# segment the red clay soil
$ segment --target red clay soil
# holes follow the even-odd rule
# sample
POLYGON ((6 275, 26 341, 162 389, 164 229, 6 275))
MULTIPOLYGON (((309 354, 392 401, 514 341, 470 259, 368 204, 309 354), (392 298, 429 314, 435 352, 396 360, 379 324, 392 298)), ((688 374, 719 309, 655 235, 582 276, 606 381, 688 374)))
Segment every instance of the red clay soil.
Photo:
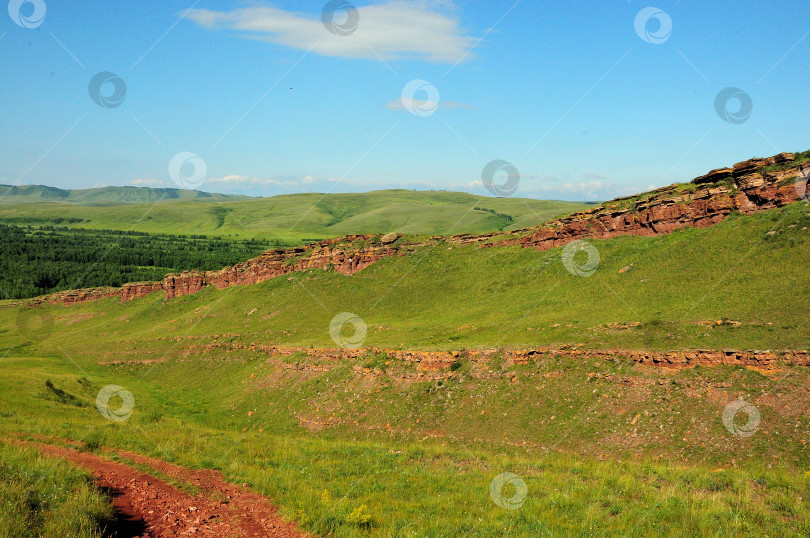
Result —
POLYGON ((250 490, 246 485, 238 486, 224 481, 218 471, 204 470, 192 470, 129 452, 119 451, 118 455, 139 464, 146 465, 173 479, 190 485, 200 493, 193 495, 182 491, 160 479, 124 464, 111 461, 91 453, 45 444, 29 444, 47 455, 62 458, 92 473, 99 488, 111 495, 117 518, 107 530, 108 535, 122 538, 183 536, 188 535, 218 537, 256 536, 267 537, 303 537, 307 535, 296 528, 295 524, 283 520, 269 499, 250 490))

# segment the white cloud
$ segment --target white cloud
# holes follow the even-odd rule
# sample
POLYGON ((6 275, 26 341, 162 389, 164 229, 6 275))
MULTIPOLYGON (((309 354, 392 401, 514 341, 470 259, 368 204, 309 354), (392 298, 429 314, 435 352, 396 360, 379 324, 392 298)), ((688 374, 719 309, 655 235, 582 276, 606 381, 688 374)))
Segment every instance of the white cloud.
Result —
POLYGON ((163 181, 154 178, 136 178, 130 182, 133 186, 142 187, 166 187, 177 186, 163 181))
POLYGON ((277 186, 290 186, 314 183, 318 181, 310 175, 306 175, 301 177, 291 177, 282 179, 264 178, 234 174, 230 174, 219 178, 207 178, 205 184, 246 185, 260 186, 262 185, 277 186))
POLYGON ((229 174, 220 178, 207 178, 204 182, 209 184, 213 183, 228 184, 249 184, 253 185, 268 184, 274 183, 274 181, 269 179, 262 179, 255 177, 233 174, 229 174))
POLYGON ((355 31, 347 36, 335 35, 326 29, 320 17, 295 13, 269 6, 257 6, 222 12, 202 9, 191 10, 181 15, 205 28, 234 30, 248 33, 245 37, 255 37, 286 46, 314 52, 325 56, 389 60, 403 58, 448 63, 460 61, 467 57, 475 40, 463 34, 456 19, 448 14, 456 8, 452 2, 437 0, 395 1, 383 4, 358 7, 359 22, 355 31))

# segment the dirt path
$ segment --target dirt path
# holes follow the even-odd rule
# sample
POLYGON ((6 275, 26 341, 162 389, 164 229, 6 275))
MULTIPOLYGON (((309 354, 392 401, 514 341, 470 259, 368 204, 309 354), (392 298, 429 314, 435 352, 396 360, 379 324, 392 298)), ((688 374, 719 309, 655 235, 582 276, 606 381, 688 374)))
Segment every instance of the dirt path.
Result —
POLYGON ((92 473, 99 488, 109 494, 117 515, 109 534, 118 538, 184 536, 188 535, 219 537, 257 536, 266 537, 307 537, 292 523, 284 521, 269 499, 250 490, 246 485, 238 486, 224 481, 218 471, 188 469, 162 461, 123 451, 117 451, 116 455, 141 465, 145 465, 175 481, 185 483, 199 492, 195 494, 187 493, 154 476, 125 464, 111 461, 94 454, 48 444, 20 442, 38 449, 46 455, 62 458, 92 473))

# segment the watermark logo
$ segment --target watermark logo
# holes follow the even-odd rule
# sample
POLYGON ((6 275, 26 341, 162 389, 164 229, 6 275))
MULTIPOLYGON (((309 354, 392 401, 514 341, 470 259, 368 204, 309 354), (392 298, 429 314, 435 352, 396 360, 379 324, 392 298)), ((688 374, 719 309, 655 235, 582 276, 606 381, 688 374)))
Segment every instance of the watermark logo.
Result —
POLYGON ((428 117, 438 110, 440 102, 440 94, 438 89, 428 81, 417 79, 409 82, 403 89, 401 95, 401 101, 404 108, 413 115, 421 117, 428 117))
POLYGON ((204 160, 194 153, 188 152, 180 152, 173 157, 170 162, 168 168, 169 174, 173 182, 182 188, 192 190, 200 187, 204 182, 207 176, 207 166, 204 160))
POLYGON ((647 7, 639 12, 636 17, 634 25, 636 32, 641 39, 648 43, 657 45, 665 43, 671 36, 673 25, 670 15, 657 7, 647 7))
POLYGON ((363 344, 367 334, 367 326, 363 319, 353 313, 343 312, 336 315, 331 321, 329 327, 329 333, 335 344, 342 348, 349 349, 359 349, 363 344), (344 334, 344 329, 346 325, 352 325, 352 334, 348 335, 344 334))
POLYGON ((753 436, 760 424, 760 414, 757 407, 741 398, 728 404, 724 409, 722 415, 722 421, 727 430, 734 435, 743 438, 753 436), (744 424, 740 424, 737 416, 741 413, 747 416, 747 420, 744 424))
POLYGON ((19 333, 28 341, 34 342, 45 340, 52 334, 54 325, 54 320, 53 316, 50 312, 37 308, 23 309, 18 314, 16 320, 16 325, 19 333))
POLYGON ((715 100, 715 109, 719 117, 730 124, 741 124, 746 122, 751 116, 753 109, 753 103, 752 99, 744 90, 733 87, 728 87, 719 92, 715 100), (732 102, 737 102, 738 107, 733 107, 732 102))
POLYGON ((321 17, 323 25, 330 33, 344 37, 352 34, 357 28, 359 24, 360 16, 359 12, 355 6, 344 0, 332 0, 325 5, 322 11, 321 17))
POLYGON ((134 409, 135 403, 134 396, 123 387, 116 385, 107 385, 101 389, 97 396, 96 402, 96 406, 99 412, 108 420, 118 422, 124 422, 130 418, 134 409), (115 399, 120 400, 120 405, 113 407, 110 402, 115 399))
POLYGON ((519 477, 511 473, 506 472, 495 477, 490 484, 489 489, 489 493, 491 498, 496 505, 502 508, 510 510, 516 510, 524 505, 528 492, 527 484, 519 477))
POLYGON ((8 12, 10 17, 14 23, 23 28, 31 29, 36 28, 41 25, 44 20, 46 13, 46 3, 42 0, 10 0, 8 7, 8 12))
POLYGON ((589 277, 593 275, 599 267, 600 261, 600 255, 598 250, 594 246, 587 242, 582 240, 575 240, 564 247, 562 254, 562 259, 564 267, 573 275, 583 277, 589 277), (580 263, 581 258, 578 254, 584 252, 587 258, 584 263, 580 263))
POLYGON ((119 107, 124 101, 127 91, 127 87, 123 79, 114 73, 103 71, 93 76, 88 85, 88 92, 92 100, 98 105, 104 108, 111 109, 119 107))
POLYGON ((489 192, 498 197, 511 197, 516 191, 520 182, 520 175, 518 169, 512 164, 504 160, 493 160, 486 165, 482 171, 481 179, 484 186, 489 192), (498 183, 499 178, 504 180, 498 183))

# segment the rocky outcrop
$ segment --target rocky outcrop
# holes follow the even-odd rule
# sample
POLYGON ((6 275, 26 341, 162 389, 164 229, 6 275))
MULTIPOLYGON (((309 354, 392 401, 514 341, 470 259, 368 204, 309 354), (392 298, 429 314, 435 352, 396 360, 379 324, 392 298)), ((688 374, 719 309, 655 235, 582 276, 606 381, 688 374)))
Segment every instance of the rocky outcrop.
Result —
POLYGON ((44 302, 71 304, 108 297, 119 296, 122 302, 127 302, 165 289, 167 299, 195 293, 210 285, 220 289, 233 286, 255 284, 296 271, 315 269, 331 269, 343 274, 352 275, 385 257, 400 256, 429 243, 398 244, 400 234, 387 234, 383 236, 369 234, 365 235, 353 235, 331 239, 307 246, 268 251, 245 262, 214 271, 192 271, 167 275, 162 282, 129 283, 120 288, 97 288, 67 291, 49 295, 30 301, 35 304, 44 302))
POLYGON ((376 235, 348 236, 342 238, 327 240, 311 246, 268 251, 256 258, 218 271, 204 272, 187 272, 177 275, 169 275, 165 278, 162 286, 166 291, 166 299, 194 293, 209 285, 222 289, 232 286, 258 283, 296 271, 329 268, 346 275, 355 274, 382 258, 405 254, 422 244, 411 244, 400 247, 393 245, 400 236, 388 234, 382 238, 376 235))
POLYGON ((534 350, 506 352, 509 359, 515 363, 526 363, 535 358, 546 356, 571 358, 600 359, 606 360, 616 357, 624 357, 638 364, 658 366, 679 369, 700 366, 740 366, 760 370, 771 370, 776 368, 778 363, 782 362, 793 365, 810 366, 810 352, 786 350, 777 352, 769 351, 702 350, 653 352, 647 351, 619 350, 598 351, 579 349, 555 349, 543 348, 534 350))
POLYGON ((501 245, 517 244, 542 250, 564 245, 574 240, 587 238, 604 239, 625 235, 649 236, 668 233, 684 227, 708 227, 723 221, 734 211, 749 213, 782 206, 806 197, 807 176, 810 171, 810 162, 789 166, 795 160, 795 154, 784 153, 765 159, 754 159, 735 164, 733 168, 718 169, 696 179, 691 184, 670 186, 651 191, 644 196, 615 199, 596 209, 573 214, 565 218, 552 221, 520 238, 503 241, 501 245))
POLYGON ((698 366, 740 366, 760 370, 771 370, 776 368, 779 362, 810 367, 810 353, 803 351, 749 351, 715 350, 670 351, 660 352, 625 350, 620 349, 599 351, 571 348, 536 348, 524 350, 473 350, 465 352, 407 352, 393 351, 389 353, 395 358, 417 362, 421 371, 440 371, 450 368, 452 364, 463 357, 476 362, 487 361, 497 354, 508 364, 521 364, 552 357, 607 360, 622 357, 640 364, 680 369, 698 366))
POLYGON ((121 288, 120 292, 121 302, 127 302, 137 298, 143 297, 152 293, 163 289, 163 284, 160 282, 147 282, 143 283, 132 283, 126 284, 121 288))
POLYGON ((628 359, 637 364, 673 369, 684 369, 696 367, 738 366, 765 372, 778 370, 781 365, 810 366, 810 352, 804 350, 752 351, 719 350, 653 351, 644 351, 617 349, 601 350, 583 349, 577 346, 543 347, 524 349, 481 349, 446 351, 395 350, 375 348, 343 349, 339 348, 327 348, 323 349, 280 346, 257 343, 216 342, 187 348, 187 352, 207 352, 225 349, 226 351, 245 350, 262 353, 272 356, 286 357, 299 353, 313 359, 330 361, 349 360, 358 360, 369 354, 377 355, 383 353, 392 360, 414 364, 418 372, 437 372, 454 371, 454 364, 466 361, 477 364, 491 364, 492 359, 497 358, 506 366, 524 364, 555 358, 609 361, 619 358, 628 359))
POLYGON ((202 272, 185 272, 178 275, 169 274, 165 277, 163 283, 162 288, 166 290, 166 298, 169 299, 179 296, 187 295, 196 293, 208 285, 206 278, 206 273, 202 272))
POLYGON ((120 293, 120 289, 111 287, 103 287, 99 288, 95 288, 72 290, 60 292, 39 298, 32 301, 36 305, 44 302, 48 302, 52 304, 56 304, 60 303, 68 305, 81 303, 109 297, 117 297, 120 293))
MULTIPOLYGON (((451 237, 451 242, 461 245, 465 245, 479 243, 493 238, 502 236, 504 232, 494 232, 493 233, 481 234, 458 234, 451 237)), ((505 232, 506 233, 512 233, 510 232, 505 232)))
POLYGON ((394 243, 399 237, 399 235, 395 233, 390 233, 385 235, 380 238, 380 242, 384 245, 388 245, 394 243))

